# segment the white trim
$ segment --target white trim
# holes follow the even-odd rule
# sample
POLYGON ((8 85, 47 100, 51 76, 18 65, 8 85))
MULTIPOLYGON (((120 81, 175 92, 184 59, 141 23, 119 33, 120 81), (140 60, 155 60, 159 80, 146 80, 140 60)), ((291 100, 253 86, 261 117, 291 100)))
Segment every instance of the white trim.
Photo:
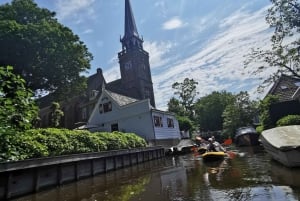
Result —
POLYGON ((299 91, 300 93, 300 87, 298 87, 298 88, 292 96, 292 99, 296 98, 295 97, 298 93, 299 91))

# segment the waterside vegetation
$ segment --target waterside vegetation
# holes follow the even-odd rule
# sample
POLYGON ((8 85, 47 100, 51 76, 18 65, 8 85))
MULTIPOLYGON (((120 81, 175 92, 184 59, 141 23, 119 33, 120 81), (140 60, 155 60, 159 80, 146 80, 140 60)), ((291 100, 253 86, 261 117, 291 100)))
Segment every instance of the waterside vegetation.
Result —
POLYGON ((93 133, 83 130, 74 130, 51 128, 45 129, 32 129, 21 132, 16 132, 12 133, 12 131, 8 132, 0 133, 0 162, 11 161, 15 161, 34 158, 47 157, 93 152, 99 152, 104 151, 125 149, 146 147, 147 144, 145 140, 133 133, 127 133, 115 132, 111 133, 103 132, 97 132, 93 133))

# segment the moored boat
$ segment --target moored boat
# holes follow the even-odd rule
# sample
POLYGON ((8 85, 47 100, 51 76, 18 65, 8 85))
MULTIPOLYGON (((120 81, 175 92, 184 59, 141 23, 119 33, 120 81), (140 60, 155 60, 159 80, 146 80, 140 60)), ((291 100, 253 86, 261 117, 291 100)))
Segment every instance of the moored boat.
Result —
POLYGON ((261 142, 263 145, 265 149, 272 157, 274 159, 286 166, 289 167, 300 167, 300 125, 291 125, 293 126, 288 126, 278 127, 271 129, 266 130, 262 132, 261 138, 261 142))
POLYGON ((215 152, 211 151, 212 152, 206 152, 203 154, 202 155, 203 161, 214 161, 223 160, 225 158, 226 154, 224 152, 220 151, 215 152))
POLYGON ((238 129, 237 128, 236 134, 234 138, 234 143, 235 141, 236 146, 255 146, 259 144, 259 135, 256 131, 255 128, 251 127, 242 127, 238 129))

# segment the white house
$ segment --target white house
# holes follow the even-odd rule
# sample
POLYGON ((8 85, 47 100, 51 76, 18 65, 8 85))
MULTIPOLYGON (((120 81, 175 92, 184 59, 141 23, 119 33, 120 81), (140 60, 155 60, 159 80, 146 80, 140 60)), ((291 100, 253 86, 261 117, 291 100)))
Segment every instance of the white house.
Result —
POLYGON ((105 131, 110 132, 114 131, 129 132, 135 133, 150 142, 154 142, 155 144, 159 144, 159 142, 174 141, 180 140, 181 139, 178 121, 173 113, 158 110, 152 107, 149 99, 139 100, 109 91, 105 89, 102 89, 102 93, 97 102, 86 126, 92 131, 105 131))

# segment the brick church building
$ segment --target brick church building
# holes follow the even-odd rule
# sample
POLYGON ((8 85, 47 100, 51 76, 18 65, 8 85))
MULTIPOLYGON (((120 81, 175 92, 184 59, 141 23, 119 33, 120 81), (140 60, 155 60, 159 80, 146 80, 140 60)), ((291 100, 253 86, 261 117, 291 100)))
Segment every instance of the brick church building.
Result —
MULTIPOLYGON (((104 83, 106 89, 115 93, 141 100, 149 98, 152 106, 155 107, 155 102, 149 60, 149 54, 143 48, 143 39, 139 36, 129 0, 125 0, 125 30, 124 35, 120 41, 122 45, 122 49, 118 54, 119 63, 120 65, 121 79, 106 83, 105 79, 100 68, 98 69, 96 73, 88 77, 87 89, 85 93, 78 97, 75 97, 60 103, 61 107, 65 114, 61 122, 61 127, 71 128, 75 128, 82 123, 87 122, 89 116, 90 116, 96 100, 101 94, 102 86, 104 83)), ((40 109, 41 127, 47 127, 50 123, 50 106, 52 101, 51 96, 41 98, 39 102, 40 109)))

